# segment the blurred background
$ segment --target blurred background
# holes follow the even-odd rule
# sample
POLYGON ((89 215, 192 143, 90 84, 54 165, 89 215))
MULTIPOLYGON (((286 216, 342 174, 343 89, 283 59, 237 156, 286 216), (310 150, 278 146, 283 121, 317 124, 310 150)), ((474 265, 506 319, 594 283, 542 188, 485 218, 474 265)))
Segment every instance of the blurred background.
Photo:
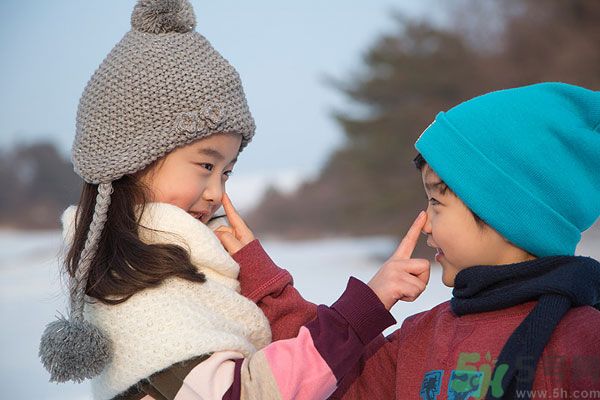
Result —
MULTIPOLYGON (((600 91, 600 0, 395 0, 300 2, 223 0, 218 2, 192 0, 197 16, 197 29, 239 70, 258 129, 251 145, 243 152, 227 187, 230 195, 277 263, 293 272, 297 286, 307 299, 326 304, 337 298, 351 274, 367 281, 398 243, 417 212, 427 206, 419 175, 411 161, 415 154, 413 143, 438 112, 487 91, 543 81, 564 81, 600 91)), ((4 399, 89 399, 89 385, 53 385, 37 359, 37 347, 43 327, 59 312, 67 312, 57 258, 61 250, 59 215, 65 207, 78 201, 81 183, 69 160, 78 100, 86 83, 103 58, 128 29, 134 0, 77 1, 73 0, 34 1, 2 0, 0 4, 0 263, 0 355, 0 383, 4 399)), ((450 298, 452 292, 440 283, 438 268, 434 268, 429 289, 415 303, 399 305, 393 310, 398 321, 450 298)), ((585 233, 577 253, 600 258, 600 228, 597 224, 585 233)), ((434 257, 422 242, 416 252, 419 257, 434 257)))

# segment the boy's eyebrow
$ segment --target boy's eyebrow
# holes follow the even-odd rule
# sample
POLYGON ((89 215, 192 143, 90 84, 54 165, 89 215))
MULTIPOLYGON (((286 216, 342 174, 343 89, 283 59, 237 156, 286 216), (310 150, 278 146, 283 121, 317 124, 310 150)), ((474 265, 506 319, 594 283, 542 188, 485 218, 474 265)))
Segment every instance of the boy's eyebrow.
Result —
MULTIPOLYGON (((213 148, 207 147, 198 150, 198 153, 213 157, 222 162, 225 158, 219 151, 213 148)), ((238 159, 237 155, 233 160, 229 162, 229 164, 236 163, 238 159)))
POLYGON ((428 181, 430 182, 425 182, 425 187, 430 191, 435 191, 439 192, 439 186, 443 185, 444 184, 442 181, 438 181, 434 182, 428 181))

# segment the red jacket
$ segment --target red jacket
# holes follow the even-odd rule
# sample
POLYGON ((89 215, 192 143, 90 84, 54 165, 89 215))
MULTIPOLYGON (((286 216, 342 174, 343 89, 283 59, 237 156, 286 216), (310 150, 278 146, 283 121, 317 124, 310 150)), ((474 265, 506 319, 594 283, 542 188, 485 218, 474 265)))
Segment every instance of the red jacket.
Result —
MULTIPOLYGON (((488 388, 497 394, 499 379, 503 378, 501 367, 492 376, 495 361, 508 338, 537 302, 530 302, 501 310, 457 317, 452 311, 449 302, 444 302, 430 310, 407 318, 399 329, 387 337, 380 336, 369 345, 360 362, 332 397, 347 399, 455 399, 484 398, 488 388)), ((578 307, 570 310, 557 326, 536 368, 532 397, 549 399, 600 398, 600 312, 591 307, 578 307)), ((254 241, 235 254, 234 258, 240 265, 240 279, 242 294, 256 302, 270 321, 274 340, 290 338, 296 336, 300 327, 316 316, 316 306, 302 298, 295 289, 290 274, 276 266, 263 249, 258 241, 254 241)))

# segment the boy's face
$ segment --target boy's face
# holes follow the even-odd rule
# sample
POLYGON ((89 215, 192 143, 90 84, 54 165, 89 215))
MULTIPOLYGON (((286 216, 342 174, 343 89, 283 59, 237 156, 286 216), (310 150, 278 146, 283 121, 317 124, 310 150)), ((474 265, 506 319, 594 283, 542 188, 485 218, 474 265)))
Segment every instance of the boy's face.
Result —
POLYGON ((151 201, 171 204, 179 207, 202 222, 206 224, 220 206, 226 182, 236 162, 241 142, 241 135, 225 133, 212 135, 171 151, 153 168, 143 175, 141 179, 151 190, 152 194, 151 201))
POLYGON ((442 281, 447 286, 452 287, 457 273, 463 269, 477 265, 494 265, 509 264, 524 261, 534 257, 504 239, 501 235, 488 225, 478 226, 472 213, 462 201, 448 189, 443 195, 440 187, 441 179, 426 163, 421 172, 426 194, 429 200, 427 211, 428 219, 423 231, 428 237, 427 242, 429 246, 437 249, 436 259, 441 265, 443 269, 442 281))

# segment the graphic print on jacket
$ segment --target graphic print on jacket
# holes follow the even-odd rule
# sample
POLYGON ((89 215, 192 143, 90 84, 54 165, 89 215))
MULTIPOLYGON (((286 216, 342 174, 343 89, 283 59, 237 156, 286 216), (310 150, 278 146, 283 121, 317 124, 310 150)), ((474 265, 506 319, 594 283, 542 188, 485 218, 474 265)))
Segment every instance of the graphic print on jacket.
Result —
MULTIPOLYGON (((492 359, 490 352, 483 355, 477 352, 461 352, 459 356, 455 369, 448 371, 441 369, 426 371, 421 384, 420 398, 424 400, 434 400, 441 399, 456 400, 479 399, 483 398, 490 391, 493 398, 502 398, 504 394, 501 384, 509 369, 508 364, 502 364, 495 368, 496 359, 492 359), (445 379, 448 379, 447 390, 447 397, 442 396, 441 389, 445 379)), ((544 361, 543 372, 545 376, 575 382, 587 380, 595 381, 600 387, 600 355, 581 355, 556 355, 548 358, 544 361)), ((527 368, 528 373, 535 375, 537 367, 526 358, 519 358, 517 368, 527 368)), ((556 398, 568 398, 567 392, 559 391, 553 391, 546 394, 556 398)), ((600 390, 596 393, 600 397, 600 390)), ((537 391, 543 396, 542 391, 537 391)), ((580 390, 582 397, 584 392, 580 390)))

